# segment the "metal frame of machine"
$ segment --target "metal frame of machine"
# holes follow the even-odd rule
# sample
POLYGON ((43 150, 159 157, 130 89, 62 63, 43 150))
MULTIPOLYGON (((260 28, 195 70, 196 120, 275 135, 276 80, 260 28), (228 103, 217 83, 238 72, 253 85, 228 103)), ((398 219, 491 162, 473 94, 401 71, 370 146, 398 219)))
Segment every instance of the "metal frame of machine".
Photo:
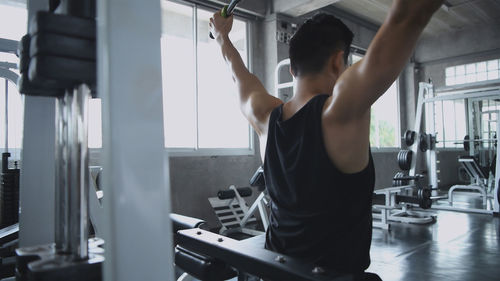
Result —
MULTIPOLYGON (((479 100, 498 98, 500 95, 500 87, 490 87, 453 91, 443 91, 439 92, 435 95, 433 85, 428 83, 420 83, 416 117, 415 132, 419 132, 420 135, 424 135, 421 129, 422 116, 425 103, 433 103, 437 101, 452 100, 468 100, 468 129, 469 135, 473 135, 473 129, 474 125, 471 117, 473 113, 472 108, 472 102, 479 100)), ((458 189, 465 189, 470 191, 469 194, 475 196, 483 196, 483 203, 491 202, 493 198, 497 197, 499 181, 499 175, 497 171, 493 190, 494 195, 486 194, 485 186, 479 186, 473 183, 469 186, 459 185, 451 188, 448 195, 449 202, 449 206, 438 204, 433 205, 433 209, 458 211, 476 213, 491 214, 499 212, 498 199, 494 200, 491 205, 483 204, 484 209, 472 208, 462 208, 453 206, 454 199, 452 194, 458 189)), ((433 188, 437 188, 438 184, 438 172, 436 154, 435 149, 428 149, 426 156, 426 164, 429 178, 429 182, 433 188)), ((435 131, 434 122, 429 122, 430 128, 425 129, 432 134, 427 134, 431 140, 431 142, 435 142, 435 131)), ((414 175, 415 173, 418 157, 413 157, 410 175, 414 175)), ((413 145, 412 149, 414 153, 418 153, 418 145, 413 145)), ((427 116, 434 116, 434 106, 428 108, 432 111, 427 116)), ((474 145, 470 145, 470 154, 474 156, 474 145)), ((497 154, 498 156, 499 148, 497 145, 497 154)), ((499 161, 497 156, 497 169, 499 161)))

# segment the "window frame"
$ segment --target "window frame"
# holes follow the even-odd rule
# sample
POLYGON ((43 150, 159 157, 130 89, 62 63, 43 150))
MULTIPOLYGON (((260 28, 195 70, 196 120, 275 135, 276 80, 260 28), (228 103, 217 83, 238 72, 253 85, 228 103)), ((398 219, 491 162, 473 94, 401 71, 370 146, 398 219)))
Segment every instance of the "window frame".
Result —
MULTIPOLYGON (((198 4, 186 1, 178 0, 162 0, 191 7, 193 8, 193 39, 195 58, 195 74, 196 82, 195 87, 196 95, 195 102, 196 116, 195 120, 196 132, 196 148, 182 147, 164 147, 165 151, 172 157, 185 157, 208 156, 212 157, 223 156, 252 156, 256 154, 255 145, 255 132, 248 122, 247 124, 249 133, 249 146, 245 148, 199 148, 199 141, 198 106, 198 47, 198 9, 200 8, 206 11, 216 11, 208 7, 202 6, 198 4)), ((252 38, 251 34, 252 24, 247 18, 239 16, 235 14, 233 18, 245 22, 246 26, 245 34, 246 38, 247 64, 249 71, 253 72, 253 67, 252 63, 253 59, 253 51, 251 47, 250 49, 252 38)))
MULTIPOLYGON (((443 151, 464 151, 463 147, 458 144, 454 147, 447 145, 447 143, 451 143, 451 141, 460 141, 460 139, 452 140, 449 137, 448 139, 444 129, 443 128, 443 139, 437 140, 436 146, 436 150, 443 151), (441 143, 444 146, 440 146, 441 143)), ((446 100, 435 101, 434 104, 437 102, 441 102, 440 111, 441 109, 441 117, 440 123, 444 124, 444 117, 443 110, 444 106, 443 101, 453 101, 454 107, 456 111, 456 108, 456 101, 459 100, 464 103, 464 111, 466 123, 465 126, 467 135, 469 132, 469 124, 468 120, 469 118, 468 103, 468 99, 466 98, 464 99, 460 99, 446 100)), ((426 113, 425 113, 423 117, 424 119, 422 124, 426 127, 430 124, 427 123, 429 122, 426 113)), ((456 112, 454 118, 455 124, 455 134, 457 134, 456 123, 456 112)), ((435 122, 434 126, 436 126, 436 120, 433 121, 435 122)), ((427 108, 423 109, 426 112, 427 108)), ((436 113, 433 114, 436 115, 436 113)))
POLYGON ((486 76, 490 72, 488 69, 488 63, 491 61, 497 61, 498 66, 499 67, 495 70, 500 72, 500 58, 494 57, 496 58, 492 58, 485 60, 480 60, 470 61, 466 63, 451 65, 444 67, 443 74, 444 81, 443 82, 443 89, 448 90, 468 88, 477 87, 481 87, 493 84, 500 83, 500 76, 496 79, 488 79, 480 81, 459 83, 452 83, 448 84, 448 78, 457 79, 456 71, 457 67, 464 67, 465 71, 463 76, 466 77, 467 75, 467 66, 473 64, 476 68, 475 72, 473 74, 477 76, 478 74, 482 73, 486 73, 486 76), (486 72, 478 72, 477 71, 477 65, 481 63, 486 63, 486 72), (453 68, 453 76, 448 76, 448 70, 453 68))

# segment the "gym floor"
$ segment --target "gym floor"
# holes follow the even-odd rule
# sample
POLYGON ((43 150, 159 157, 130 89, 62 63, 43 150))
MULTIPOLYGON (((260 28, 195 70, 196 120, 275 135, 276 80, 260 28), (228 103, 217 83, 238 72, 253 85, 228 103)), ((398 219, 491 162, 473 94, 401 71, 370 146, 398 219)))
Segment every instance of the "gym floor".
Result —
POLYGON ((384 281, 397 280, 411 281, 416 280, 462 281, 471 280, 500 280, 500 219, 491 215, 463 213, 448 211, 432 211, 436 216, 436 221, 428 225, 417 225, 397 223, 392 223, 390 232, 374 228, 371 251, 372 264, 367 271, 377 273, 384 281))

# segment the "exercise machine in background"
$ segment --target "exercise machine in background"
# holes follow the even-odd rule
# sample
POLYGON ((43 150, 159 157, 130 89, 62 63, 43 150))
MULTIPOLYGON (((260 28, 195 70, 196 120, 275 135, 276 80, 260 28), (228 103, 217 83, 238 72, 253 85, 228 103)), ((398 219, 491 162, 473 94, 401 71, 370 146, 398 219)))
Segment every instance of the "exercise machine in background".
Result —
POLYGON ((410 176, 415 176, 418 163, 422 158, 420 153, 425 152, 425 163, 429 184, 433 190, 433 198, 435 202, 432 207, 433 209, 488 214, 498 213, 498 189, 499 173, 489 167, 498 166, 498 149, 497 140, 499 111, 483 112, 481 104, 485 101, 495 101, 500 94, 500 87, 479 88, 466 90, 434 92, 433 85, 428 83, 419 83, 419 91, 415 127, 414 131, 409 131, 405 134, 404 139, 413 135, 417 140, 416 144, 411 146, 413 153, 413 158, 411 162, 410 176), (450 188, 447 195, 441 197, 437 192, 440 171, 436 155, 436 131, 435 108, 436 102, 462 100, 467 109, 467 130, 469 134, 462 140, 448 140, 456 144, 463 144, 464 148, 468 155, 457 158, 462 170, 468 176, 470 183, 466 184, 455 185, 450 188), (484 122, 497 125, 492 127, 486 132, 483 127, 484 122), (467 201, 473 201, 479 198, 481 199, 479 208, 467 201), (427 119, 425 131, 421 125, 424 112, 427 119), (491 118, 483 120, 486 113, 491 118), (466 198, 462 203, 459 198, 466 198), (483 137, 486 133, 490 137, 483 137))
POLYGON ((264 179, 263 168, 259 167, 250 180, 250 186, 258 188, 260 193, 251 206, 249 207, 244 198, 252 196, 252 189, 249 187, 236 187, 232 185, 226 190, 221 190, 217 193, 217 197, 212 197, 208 199, 216 215, 218 220, 222 226, 219 232, 222 235, 240 239, 263 234, 269 225, 268 214, 268 207, 270 199, 265 188, 265 183, 264 179), (260 218, 260 225, 255 214, 258 209, 260 218))

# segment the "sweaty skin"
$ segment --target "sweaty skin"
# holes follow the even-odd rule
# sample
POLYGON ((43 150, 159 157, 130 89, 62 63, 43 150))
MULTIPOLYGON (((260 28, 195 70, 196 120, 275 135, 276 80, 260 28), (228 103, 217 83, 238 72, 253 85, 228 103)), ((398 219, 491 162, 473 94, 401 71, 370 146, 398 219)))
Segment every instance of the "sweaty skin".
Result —
MULTIPOLYGON (((333 52, 320 73, 312 75, 296 76, 296 86, 294 97, 283 105, 283 120, 288 119, 304 106, 310 99, 319 94, 331 94, 323 107, 322 125, 325 147, 330 159, 339 170, 345 173, 357 173, 368 165, 369 155, 370 107, 393 83, 409 59, 420 35, 434 13, 445 0, 394 0, 388 15, 369 47, 364 58, 349 68, 344 64, 343 51, 333 52)), ((233 79, 237 86, 239 103, 242 112, 259 136, 262 156, 264 155, 270 114, 273 109, 283 103, 280 99, 270 95, 256 76, 249 72, 228 36, 232 27, 233 17, 223 18, 218 11, 210 20, 211 31, 220 46, 223 57, 230 68, 233 79)))

